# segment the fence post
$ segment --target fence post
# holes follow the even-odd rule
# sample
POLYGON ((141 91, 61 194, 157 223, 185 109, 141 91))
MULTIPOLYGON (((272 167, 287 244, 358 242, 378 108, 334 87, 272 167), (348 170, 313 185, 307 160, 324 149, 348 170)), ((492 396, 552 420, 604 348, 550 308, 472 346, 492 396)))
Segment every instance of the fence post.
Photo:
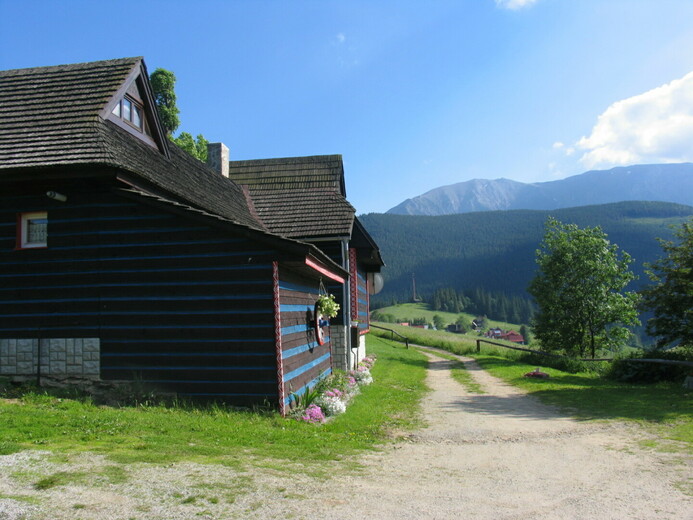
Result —
POLYGON ((477 349, 477 353, 480 353, 481 346, 481 342, 478 338, 476 341, 477 349))

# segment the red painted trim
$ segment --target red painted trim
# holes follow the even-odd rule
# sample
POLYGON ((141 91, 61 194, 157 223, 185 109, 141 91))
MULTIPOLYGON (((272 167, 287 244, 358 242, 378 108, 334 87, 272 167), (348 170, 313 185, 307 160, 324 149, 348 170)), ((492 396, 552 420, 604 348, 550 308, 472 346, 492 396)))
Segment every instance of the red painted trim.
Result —
POLYGON ((350 248, 349 251, 349 270, 351 278, 350 280, 351 308, 351 320, 358 320, 358 286, 359 282, 358 278, 357 261, 356 255, 357 255, 356 249, 350 248))
POLYGON ((279 411, 282 416, 286 416, 286 406, 284 400, 285 395, 284 386, 284 377, 282 353, 281 321, 280 308, 279 275, 278 261, 273 261, 273 296, 275 327, 275 344, 276 354, 279 407, 279 411))
POLYGON ((308 257, 306 257, 305 262, 308 266, 331 279, 340 283, 345 283, 345 279, 337 274, 332 272, 315 261, 308 257))

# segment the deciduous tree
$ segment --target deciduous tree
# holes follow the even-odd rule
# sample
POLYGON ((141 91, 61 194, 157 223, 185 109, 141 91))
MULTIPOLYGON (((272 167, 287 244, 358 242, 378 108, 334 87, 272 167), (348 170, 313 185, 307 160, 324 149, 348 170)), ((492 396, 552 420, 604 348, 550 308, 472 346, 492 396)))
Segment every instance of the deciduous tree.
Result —
POLYGON ((658 347, 679 343, 683 346, 693 346, 693 219, 683 224, 675 230, 676 241, 659 240, 666 256, 648 266, 647 272, 653 284, 642 291, 644 298, 642 307, 652 310, 654 317, 647 322, 647 332, 658 338, 658 347))
POLYGON ((529 292, 535 297, 539 310, 534 318, 533 331, 545 351, 564 351, 567 355, 584 356, 589 351, 594 358, 597 349, 613 349, 624 344, 630 335, 630 331, 623 325, 638 325, 636 306, 639 298, 635 292, 624 292, 625 287, 634 277, 628 266, 632 261, 627 252, 620 252, 617 246, 609 243, 606 235, 599 227, 582 229, 575 225, 562 223, 551 218, 546 222, 544 239, 537 253, 538 273, 529 285, 529 292))
POLYGON ((167 135, 171 136, 180 124, 179 116, 179 110, 176 104, 175 84, 176 78, 173 72, 158 67, 150 76, 150 81, 159 116, 167 135))

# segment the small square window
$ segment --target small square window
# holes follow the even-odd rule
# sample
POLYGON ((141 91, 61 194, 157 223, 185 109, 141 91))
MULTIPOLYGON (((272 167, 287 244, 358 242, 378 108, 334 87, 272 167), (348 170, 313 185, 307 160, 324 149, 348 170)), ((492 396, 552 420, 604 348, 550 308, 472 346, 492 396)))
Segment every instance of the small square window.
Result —
POLYGON ((48 221, 46 212, 34 212, 30 213, 25 213, 21 214, 18 220, 18 248, 22 249, 27 248, 36 248, 47 247, 47 225, 48 221))

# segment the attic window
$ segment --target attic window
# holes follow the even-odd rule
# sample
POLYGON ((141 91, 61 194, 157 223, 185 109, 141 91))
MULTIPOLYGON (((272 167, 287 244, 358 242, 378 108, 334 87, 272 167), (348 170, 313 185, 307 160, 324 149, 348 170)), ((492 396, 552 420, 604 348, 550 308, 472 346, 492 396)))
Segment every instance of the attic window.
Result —
POLYGON ((126 96, 114 107, 112 114, 138 129, 138 130, 143 131, 142 116, 142 106, 130 98, 126 96))

